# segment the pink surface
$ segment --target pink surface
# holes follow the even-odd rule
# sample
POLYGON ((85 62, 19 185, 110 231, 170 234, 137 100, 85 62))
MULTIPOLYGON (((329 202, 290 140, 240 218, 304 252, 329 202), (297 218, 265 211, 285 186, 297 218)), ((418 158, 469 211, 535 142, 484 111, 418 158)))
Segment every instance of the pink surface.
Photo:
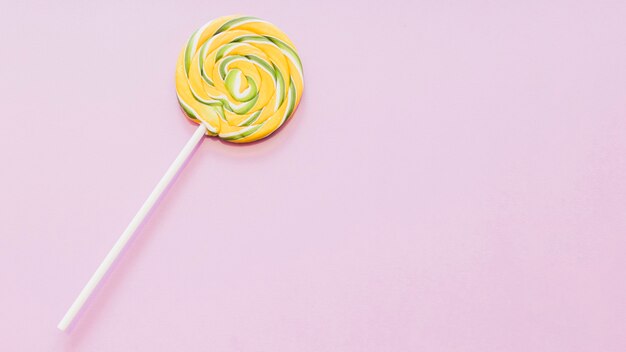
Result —
POLYGON ((4 165, 0 180, 0 351, 626 351, 626 21, 626 4, 622 1, 382 1, 377 4, 329 1, 301 3, 267 0, 241 2, 181 1, 164 6, 153 1, 88 3, 10 2, 0 13, 0 30, 3 34, 0 73, 0 159, 4 165), (252 14, 270 20, 286 31, 298 47, 305 69, 305 95, 294 120, 271 139, 254 145, 240 147, 206 139, 100 290, 73 331, 62 334, 55 325, 193 131, 176 104, 173 81, 176 56, 189 34, 208 19, 230 13, 252 14))

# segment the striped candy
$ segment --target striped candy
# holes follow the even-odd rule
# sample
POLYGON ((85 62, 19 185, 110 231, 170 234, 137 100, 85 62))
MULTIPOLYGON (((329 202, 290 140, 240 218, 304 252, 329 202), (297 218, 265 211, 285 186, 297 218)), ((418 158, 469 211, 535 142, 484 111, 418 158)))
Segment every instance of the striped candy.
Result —
POLYGON ((285 34, 269 22, 254 17, 226 16, 211 21, 193 33, 179 57, 176 70, 176 88, 179 102, 184 112, 192 121, 205 124, 209 135, 217 136, 230 142, 241 143, 256 141, 269 135, 279 128, 293 113, 299 102, 303 91, 303 74, 301 62, 293 44, 285 34))

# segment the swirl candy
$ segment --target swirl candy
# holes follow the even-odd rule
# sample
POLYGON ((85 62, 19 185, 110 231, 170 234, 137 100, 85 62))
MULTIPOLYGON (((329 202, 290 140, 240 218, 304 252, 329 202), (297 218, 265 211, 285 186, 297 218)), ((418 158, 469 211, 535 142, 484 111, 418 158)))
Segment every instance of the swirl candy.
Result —
POLYGON ((213 20, 196 31, 189 39, 178 60, 176 71, 176 88, 179 102, 186 115, 195 122, 204 124, 207 129, 207 134, 217 136, 230 142, 241 143, 251 142, 266 137, 275 131, 292 115, 300 100, 303 88, 303 76, 301 62, 292 42, 283 32, 269 22, 253 17, 227 16, 213 20))
POLYGON ((176 68, 176 89, 179 103, 187 117, 199 124, 194 133, 85 286, 58 325, 59 329, 64 330, 69 326, 130 239, 199 142, 208 134, 235 143, 245 143, 259 140, 273 133, 291 117, 301 98, 303 87, 302 65, 292 43, 287 36, 272 24, 254 17, 229 16, 219 18, 198 29, 191 37, 179 57, 176 68))

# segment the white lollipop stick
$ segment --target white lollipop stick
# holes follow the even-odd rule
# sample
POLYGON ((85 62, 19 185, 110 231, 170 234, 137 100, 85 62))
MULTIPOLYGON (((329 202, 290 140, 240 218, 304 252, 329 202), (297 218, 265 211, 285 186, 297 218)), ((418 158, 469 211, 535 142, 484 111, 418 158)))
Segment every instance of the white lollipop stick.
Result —
POLYGON ((206 127, 201 123, 190 139, 183 148, 137 213, 87 283, 57 326, 61 331, 67 329, 92 293, 95 288, 102 279, 134 233, 164 191, 207 131, 206 127))

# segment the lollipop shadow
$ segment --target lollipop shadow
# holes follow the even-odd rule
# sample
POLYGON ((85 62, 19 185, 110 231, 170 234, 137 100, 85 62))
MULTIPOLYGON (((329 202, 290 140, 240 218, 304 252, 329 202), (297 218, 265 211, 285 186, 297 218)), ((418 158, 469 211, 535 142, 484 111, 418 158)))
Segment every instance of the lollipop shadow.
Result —
POLYGON ((124 282, 124 277, 128 274, 128 270, 133 264, 133 256, 126 253, 134 251, 136 246, 141 247, 149 238, 149 233, 143 233, 148 225, 157 226, 158 217, 153 219, 153 214, 158 211, 162 201, 169 194, 170 190, 177 182, 181 174, 193 158, 201 143, 198 143, 187 159, 158 199, 127 244, 122 250, 119 256, 113 263, 110 269, 105 275, 86 302, 83 308, 77 315, 72 323, 66 331, 71 337, 64 346, 64 351, 73 351, 79 349, 82 341, 89 333, 92 329, 91 328, 99 319, 105 309, 118 290, 117 288, 124 282), (120 265, 122 269, 118 268, 120 265))

